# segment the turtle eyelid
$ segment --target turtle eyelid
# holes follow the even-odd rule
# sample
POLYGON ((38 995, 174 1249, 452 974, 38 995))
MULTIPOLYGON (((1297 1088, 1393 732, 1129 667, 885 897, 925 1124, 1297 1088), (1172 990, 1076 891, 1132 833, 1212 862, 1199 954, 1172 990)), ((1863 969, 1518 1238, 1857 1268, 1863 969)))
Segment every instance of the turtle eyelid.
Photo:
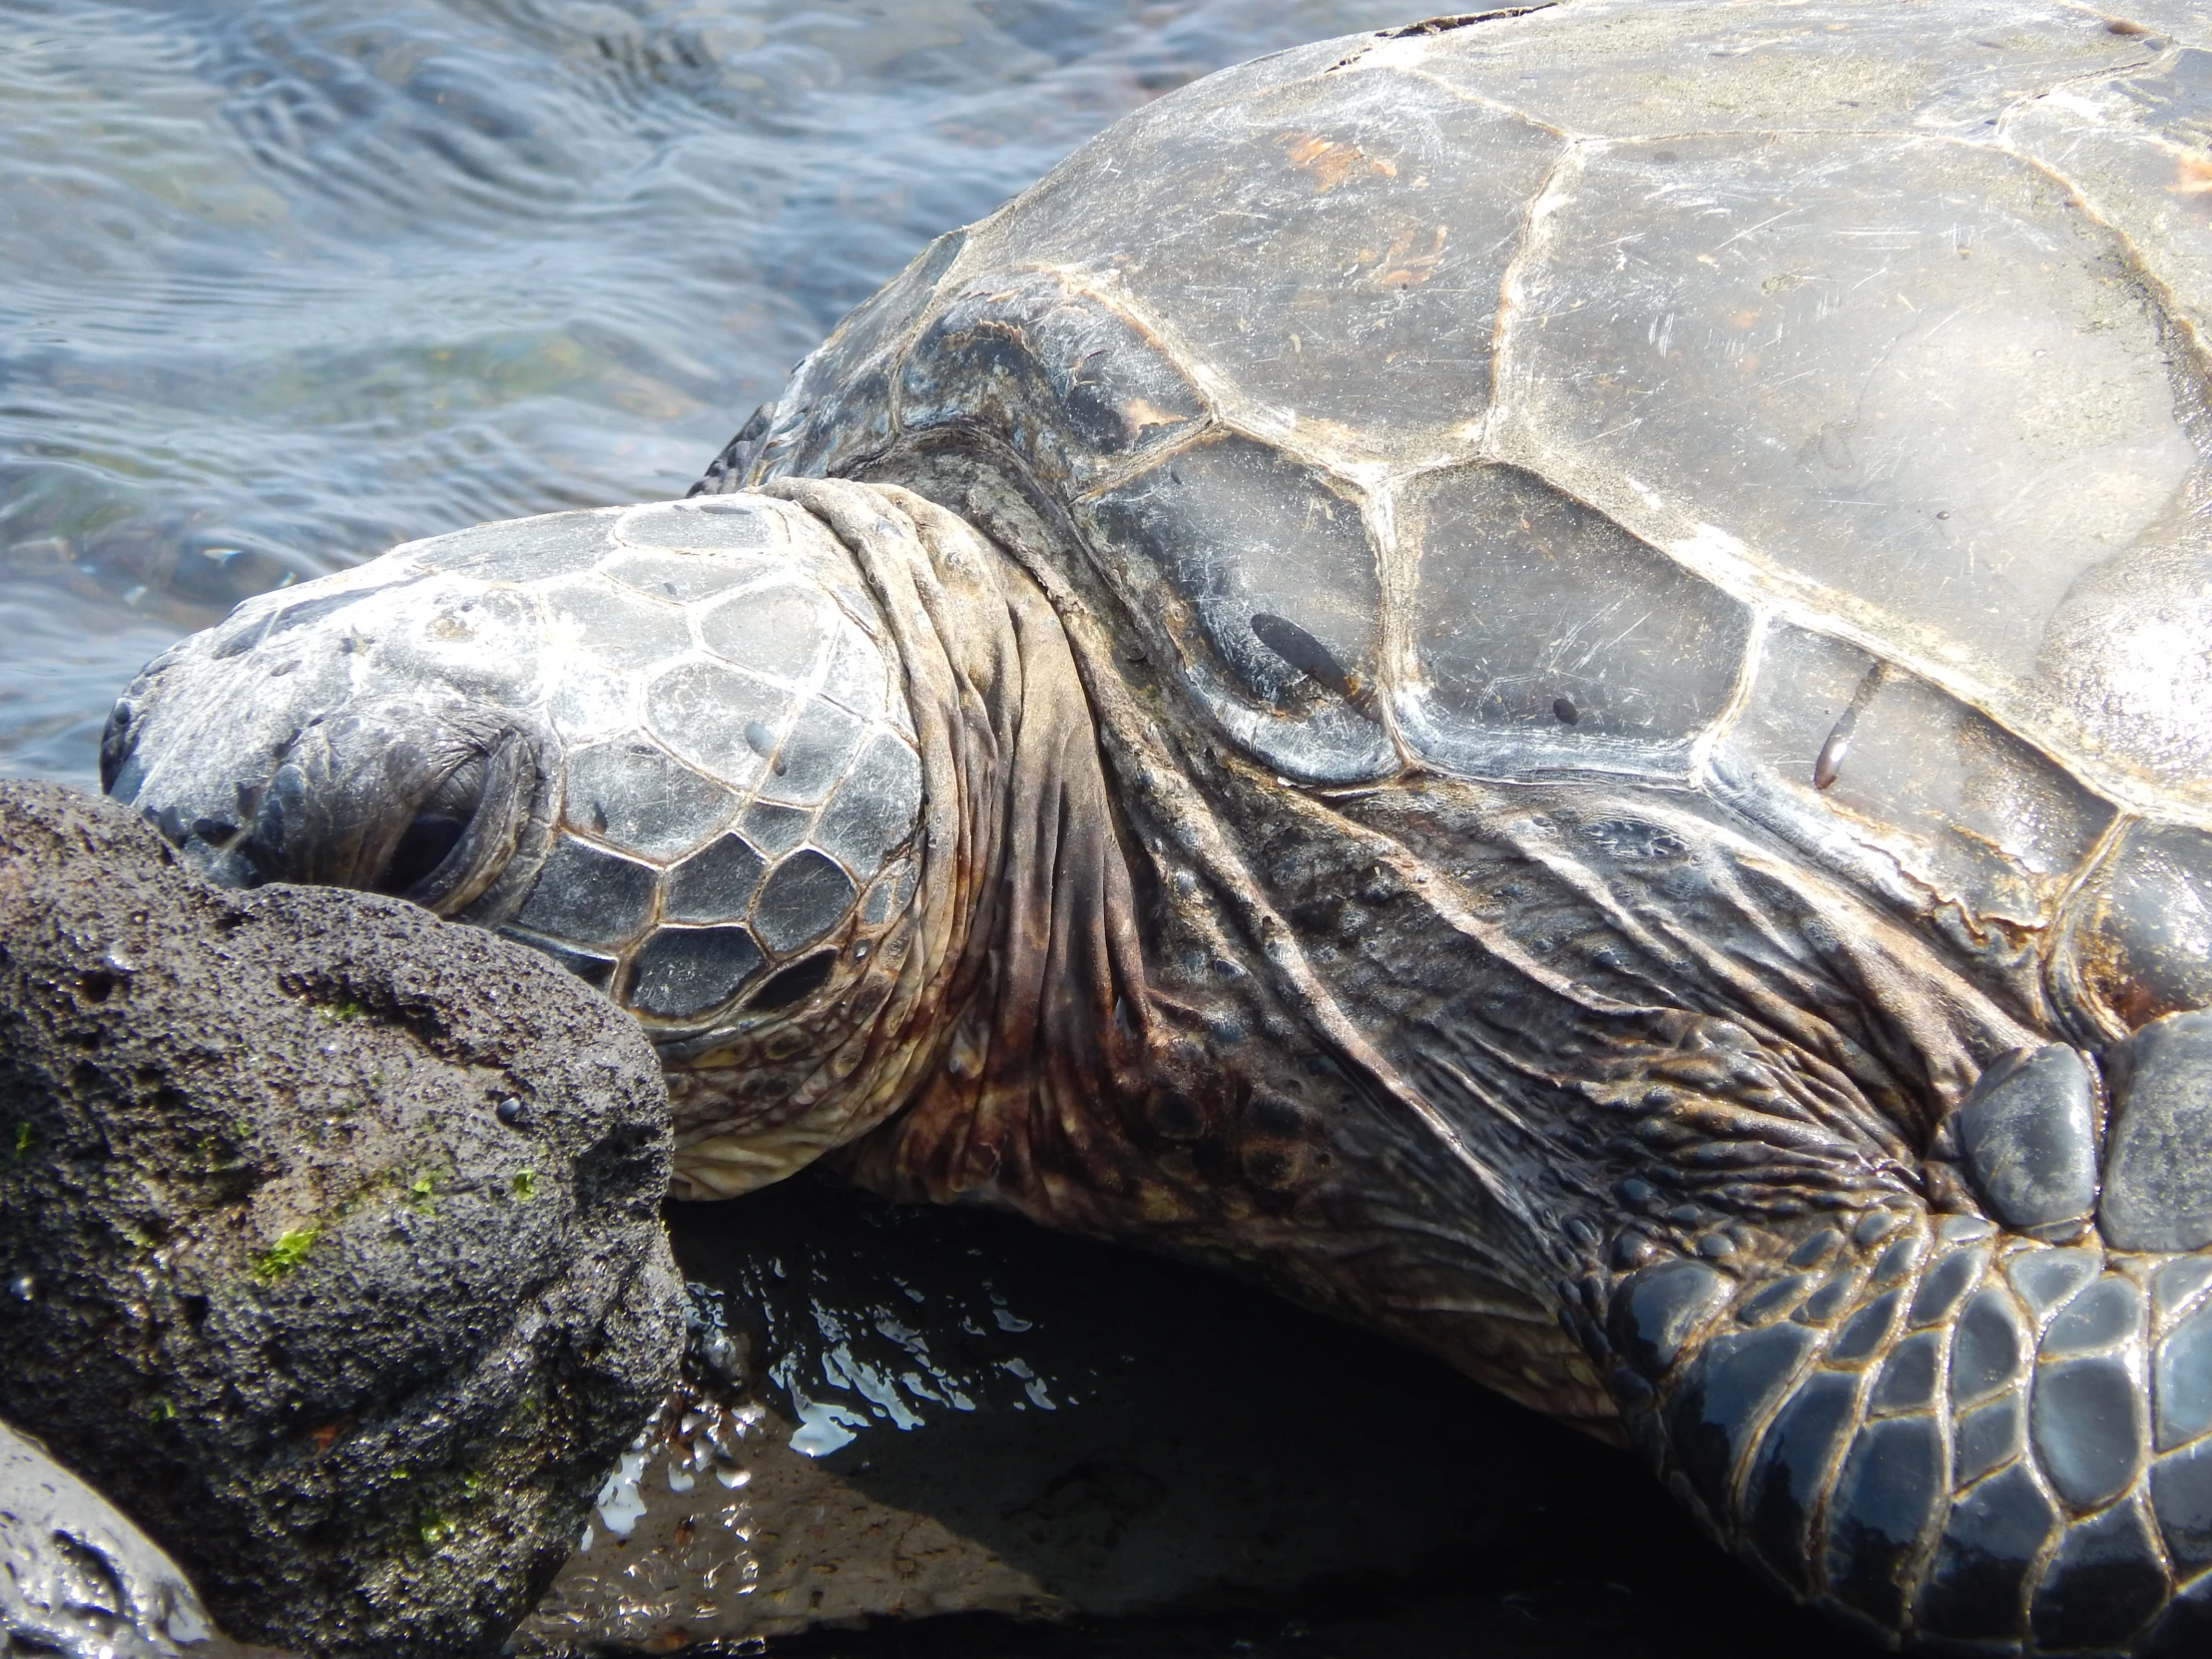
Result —
POLYGON ((420 803, 372 886, 450 917, 478 897, 510 859, 530 812, 533 776, 543 770, 536 743, 524 732, 511 730, 486 747, 472 746, 420 803))

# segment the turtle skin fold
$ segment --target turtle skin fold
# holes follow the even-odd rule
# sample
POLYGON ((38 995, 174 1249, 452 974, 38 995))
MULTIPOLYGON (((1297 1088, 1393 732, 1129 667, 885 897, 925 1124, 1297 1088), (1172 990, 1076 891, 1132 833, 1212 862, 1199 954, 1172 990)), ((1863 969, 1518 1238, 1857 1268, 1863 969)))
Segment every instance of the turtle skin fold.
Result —
POLYGON ((2201 1652, 2211 1585, 2201 1439, 2212 1376, 2199 1254, 2212 1240, 2212 1074, 2193 1023, 2212 998, 2205 517, 2207 239, 2203 102, 2212 50, 2201 7, 2011 3, 1686 6, 1582 1, 1332 42, 1201 82, 1146 109, 986 222, 942 239, 838 327, 701 480, 709 495, 807 475, 902 484, 953 508, 1039 577, 1076 639, 1145 915, 1148 988, 1206 1064, 1153 1079, 1149 1098, 1057 1108, 1140 1144, 1122 1160, 1077 1137, 1026 1155, 1052 1192, 984 1174, 954 1111, 916 1114, 841 1156, 865 1179, 912 1198, 990 1195, 1045 1220, 1217 1258, 1430 1349, 1520 1400, 1633 1441, 1725 1544, 1884 1643, 2018 1654, 2201 1652), (1563 1320, 1572 1349, 1546 1351, 1536 1316, 1563 1320))

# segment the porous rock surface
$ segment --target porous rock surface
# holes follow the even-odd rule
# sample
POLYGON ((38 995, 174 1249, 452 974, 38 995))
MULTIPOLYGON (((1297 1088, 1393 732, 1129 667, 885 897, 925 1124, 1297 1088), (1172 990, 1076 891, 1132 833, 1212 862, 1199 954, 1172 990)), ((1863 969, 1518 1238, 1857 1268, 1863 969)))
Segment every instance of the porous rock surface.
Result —
POLYGON ((52 785, 0 785, 0 1414, 37 1435, 148 1529, 185 1567, 230 1635, 323 1654, 453 1658, 495 1650, 573 1545, 599 1482, 674 1381, 682 1338, 681 1292, 657 1213, 669 1179, 668 1106, 654 1055, 627 1016, 527 950, 396 901, 322 888, 208 888, 174 867, 158 838, 117 808, 52 785))

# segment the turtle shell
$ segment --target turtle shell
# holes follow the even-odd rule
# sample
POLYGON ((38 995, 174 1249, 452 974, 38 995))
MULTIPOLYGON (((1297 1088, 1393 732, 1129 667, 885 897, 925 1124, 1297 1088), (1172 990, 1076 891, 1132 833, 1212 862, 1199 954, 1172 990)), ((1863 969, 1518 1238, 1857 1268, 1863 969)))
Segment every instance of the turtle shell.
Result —
POLYGON ((1317 44, 1202 80, 1117 125, 987 222, 937 242, 801 366, 780 405, 731 447, 708 488, 796 473, 899 475, 898 456, 962 443, 1055 504, 1069 547, 1224 734, 1290 782, 1342 787, 1424 773, 1517 782, 1599 775, 1704 792, 1976 950, 2042 960, 2075 1020, 2112 1035, 2167 1008, 2212 1003, 2212 23, 2185 4, 2130 0, 2102 9, 2014 0, 1697 5, 1575 0, 1317 44))

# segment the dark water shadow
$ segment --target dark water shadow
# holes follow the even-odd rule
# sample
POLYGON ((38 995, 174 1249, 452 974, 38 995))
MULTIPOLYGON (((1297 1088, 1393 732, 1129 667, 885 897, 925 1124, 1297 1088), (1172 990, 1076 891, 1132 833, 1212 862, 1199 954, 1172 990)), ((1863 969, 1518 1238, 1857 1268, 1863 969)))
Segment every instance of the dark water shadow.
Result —
POLYGON ((977 1656, 1108 1659, 1195 1654, 1410 1659, 1433 1655, 1849 1655, 1865 1651, 1787 1603, 1719 1553, 1627 1457, 1502 1399, 1424 1358, 1196 1269, 1051 1235, 991 1213, 895 1208, 822 1180, 804 1179, 739 1202, 674 1208, 674 1240, 688 1276, 721 1289, 773 1399, 829 1469, 871 1498, 936 1517, 1072 1601, 1116 1616, 1056 1627, 971 1615, 806 1634, 744 1649, 801 1659, 977 1656))

